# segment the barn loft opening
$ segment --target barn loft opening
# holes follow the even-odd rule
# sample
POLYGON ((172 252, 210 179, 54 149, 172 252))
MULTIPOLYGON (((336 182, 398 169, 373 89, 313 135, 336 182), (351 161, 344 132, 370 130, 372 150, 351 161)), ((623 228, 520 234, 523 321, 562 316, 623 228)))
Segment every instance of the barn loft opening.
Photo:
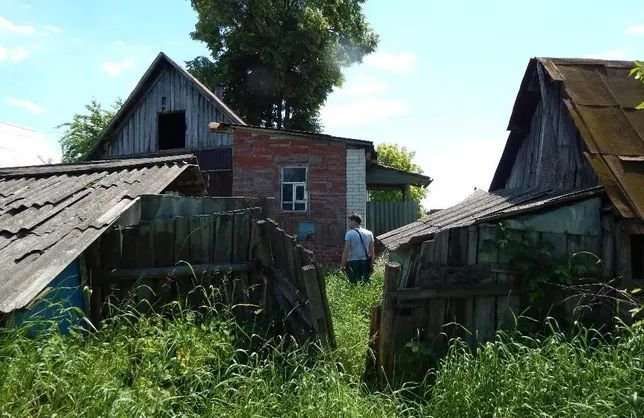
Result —
POLYGON ((173 112, 158 113, 158 132, 159 150, 164 150, 181 148, 185 148, 186 123, 185 120, 185 111, 177 111, 173 112))
POLYGON ((644 234, 631 235, 631 257, 632 273, 632 277, 636 279, 644 279, 644 234))

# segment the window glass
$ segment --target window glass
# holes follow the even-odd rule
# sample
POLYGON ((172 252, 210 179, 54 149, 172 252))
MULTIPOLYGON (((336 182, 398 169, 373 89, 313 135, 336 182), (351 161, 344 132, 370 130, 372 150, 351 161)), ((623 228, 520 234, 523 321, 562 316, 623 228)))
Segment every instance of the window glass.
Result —
POLYGON ((302 185, 297 185, 295 191, 296 191, 295 200, 302 201, 305 199, 304 186, 302 185))
POLYGON ((305 203, 295 203, 294 206, 296 211, 302 211, 306 210, 306 206, 305 203))
POLYGON ((287 182, 306 182, 306 168, 302 167, 292 167, 288 168, 283 168, 283 177, 282 181, 287 182))
POLYGON ((291 202, 283 202, 282 205, 282 209, 285 210, 292 211, 293 209, 293 203, 291 202))
POLYGON ((282 199, 284 202, 289 201, 287 202, 293 201, 293 184, 283 184, 282 187, 282 199))

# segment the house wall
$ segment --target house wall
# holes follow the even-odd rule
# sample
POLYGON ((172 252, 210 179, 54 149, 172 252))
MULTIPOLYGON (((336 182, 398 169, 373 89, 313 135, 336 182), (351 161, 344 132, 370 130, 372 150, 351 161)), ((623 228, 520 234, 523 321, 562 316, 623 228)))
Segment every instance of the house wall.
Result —
POLYGON ((562 99, 560 85, 552 82, 545 76, 539 67, 540 100, 533 115, 529 129, 526 133, 515 160, 514 164, 505 184, 505 188, 537 188, 543 190, 549 189, 561 191, 590 187, 598 185, 598 181, 590 165, 583 154, 583 143, 562 99))
POLYGON ((159 151, 157 121, 159 113, 185 110, 186 122, 186 148, 192 150, 198 150, 231 145, 231 137, 229 133, 216 133, 208 131, 208 123, 214 121, 231 122, 223 112, 197 89, 191 81, 170 67, 166 67, 158 75, 146 93, 115 130, 107 146, 106 156, 116 156, 143 153, 150 153, 159 151), (162 97, 165 97, 165 107, 162 106, 162 97))
POLYGON ((272 213, 276 221, 291 234, 298 235, 305 247, 314 251, 317 260, 324 263, 336 263, 340 261, 345 229, 345 219, 347 211, 347 158, 346 145, 338 142, 319 140, 304 136, 300 137, 252 132, 244 130, 235 130, 233 140, 233 196, 272 197, 276 200, 272 213), (308 192, 308 206, 306 212, 286 212, 281 209, 281 168, 286 166, 303 166, 308 168, 307 188, 308 192))
POLYGON ((366 183, 366 157, 364 149, 352 149, 350 148, 346 150, 346 185, 347 195, 347 216, 356 212, 363 217, 363 225, 366 225, 367 205, 368 195, 366 183))

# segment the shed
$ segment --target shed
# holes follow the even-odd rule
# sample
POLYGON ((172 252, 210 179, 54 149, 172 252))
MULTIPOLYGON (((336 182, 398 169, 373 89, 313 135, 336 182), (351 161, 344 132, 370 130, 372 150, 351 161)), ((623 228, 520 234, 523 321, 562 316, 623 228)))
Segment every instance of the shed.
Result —
MULTIPOLYGON (((402 267, 399 277, 397 266, 392 266, 385 285, 384 304, 374 315, 372 334, 381 336, 376 347, 376 367, 383 367, 390 375, 404 358, 401 354, 408 340, 421 341, 435 350, 443 342, 445 334, 462 336, 471 343, 492 339, 496 330, 513 324, 518 315, 528 308, 548 309, 552 306, 534 306, 528 291, 566 291, 534 278, 533 271, 517 269, 513 245, 522 248, 526 242, 534 243, 520 256, 523 263, 538 270, 544 263, 559 266, 562 259, 572 264, 580 255, 591 258, 593 253, 601 262, 590 260, 591 268, 584 281, 595 284, 606 279, 618 280, 621 287, 640 287, 644 282, 644 113, 635 109, 644 99, 644 86, 629 75, 634 62, 579 59, 535 58, 530 60, 519 90, 509 124, 509 137, 488 191, 477 190, 462 202, 378 237, 379 242, 402 267), (460 324, 449 331, 449 324, 460 324)), ((564 319, 571 319, 575 299, 551 297, 543 300, 543 305, 558 304, 564 319)), ((593 317, 604 322, 608 315, 593 317)))
MULTIPOLYGON (((82 282, 83 252, 108 229, 143 194, 171 193, 189 195, 201 195, 206 191, 194 156, 189 154, 171 156, 100 161, 88 163, 47 165, 26 167, 0 168, 0 262, 3 268, 0 278, 0 317, 13 312, 23 313, 36 297, 56 287, 58 292, 75 287, 77 293, 82 282)), ((81 301, 79 295, 62 294, 61 298, 69 296, 76 307, 81 301)))

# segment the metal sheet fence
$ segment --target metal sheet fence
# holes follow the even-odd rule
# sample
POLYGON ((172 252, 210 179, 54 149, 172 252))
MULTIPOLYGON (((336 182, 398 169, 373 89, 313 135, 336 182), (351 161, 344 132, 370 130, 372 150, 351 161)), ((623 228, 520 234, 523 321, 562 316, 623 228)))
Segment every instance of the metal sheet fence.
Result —
POLYGON ((367 202, 366 224, 368 228, 377 236, 415 221, 419 218, 419 206, 417 202, 413 201, 405 201, 401 202, 367 202))

